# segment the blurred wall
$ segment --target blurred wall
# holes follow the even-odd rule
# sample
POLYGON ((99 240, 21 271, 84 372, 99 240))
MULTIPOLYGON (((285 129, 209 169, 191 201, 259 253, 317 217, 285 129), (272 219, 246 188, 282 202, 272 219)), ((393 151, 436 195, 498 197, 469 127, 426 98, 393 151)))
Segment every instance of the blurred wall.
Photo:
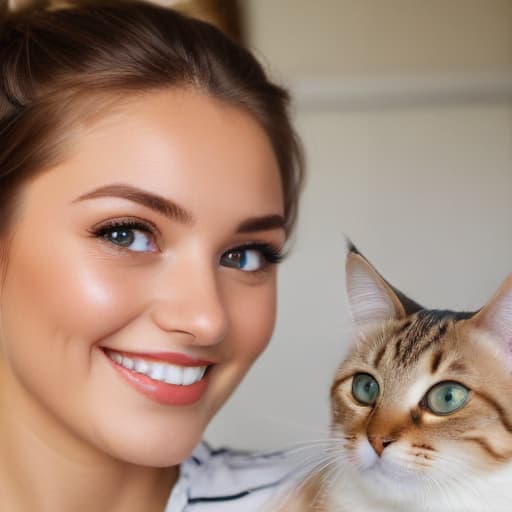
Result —
POLYGON ((216 444, 266 450, 324 436, 328 426, 328 386, 349 341, 350 326, 344 292, 344 233, 348 235, 392 283, 429 307, 473 309, 483 304, 512 269, 512 2, 505 0, 245 0, 250 43, 274 76, 293 90, 297 126, 306 147, 309 174, 292 254, 280 270, 279 320, 272 343, 239 390, 213 423, 206 437, 216 444))
POLYGON ((249 37, 254 47, 268 63, 270 67, 284 78, 325 75, 377 75, 399 73, 504 71, 512 69, 512 2, 506 0, 242 0, 242 5, 247 6, 247 14, 249 37))

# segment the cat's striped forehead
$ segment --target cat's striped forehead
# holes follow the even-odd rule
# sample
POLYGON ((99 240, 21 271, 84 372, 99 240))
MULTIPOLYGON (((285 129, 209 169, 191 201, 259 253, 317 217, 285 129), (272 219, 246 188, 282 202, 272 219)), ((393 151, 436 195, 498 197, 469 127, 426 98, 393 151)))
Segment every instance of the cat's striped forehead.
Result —
MULTIPOLYGON (((512 415, 507 399, 512 391, 512 383, 507 365, 503 363, 503 354, 494 346, 493 339, 473 325, 474 314, 423 309, 400 320, 392 320, 364 334, 360 343, 355 343, 351 353, 338 369, 331 390, 332 428, 353 441, 378 438, 394 442, 401 441, 401 445, 415 453, 416 448, 429 446, 429 454, 448 451, 472 458, 475 464, 486 468, 512 461, 512 415), (428 395, 436 386, 451 383, 461 385, 470 393, 466 405, 453 413, 437 413, 430 408, 428 395), (378 396, 371 404, 361 403, 355 394, 354 376, 366 374, 376 382, 378 396)), ((414 461, 423 456, 422 452, 413 456, 414 461)))
MULTIPOLYGON (((379 339, 377 343, 374 343, 373 366, 377 369, 385 355, 387 361, 396 363, 392 366, 409 366, 417 363, 421 356, 430 350, 436 349, 451 327, 459 321, 471 318, 474 313, 457 312, 445 310, 421 310, 405 319, 379 339)), ((442 357, 442 353, 438 353, 432 364, 438 366, 442 357)))

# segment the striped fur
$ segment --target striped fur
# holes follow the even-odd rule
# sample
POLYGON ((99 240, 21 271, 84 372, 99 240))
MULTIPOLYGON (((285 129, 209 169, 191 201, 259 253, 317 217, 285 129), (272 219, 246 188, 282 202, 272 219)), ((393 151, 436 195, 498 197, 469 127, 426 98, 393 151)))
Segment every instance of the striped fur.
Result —
POLYGON ((336 453, 323 471, 310 477, 282 512, 509 512, 512 507, 512 339, 509 335, 512 327, 512 276, 489 303, 477 313, 463 313, 422 308, 389 285, 357 250, 351 250, 347 258, 349 303, 354 304, 354 341, 348 355, 337 370, 331 389, 331 431, 336 453), (426 395, 433 386, 444 381, 457 382, 469 389, 469 398, 463 407, 448 415, 437 415, 429 409, 426 395), (352 391, 353 376, 359 373, 370 374, 378 382, 380 393, 374 405, 363 405, 354 398, 352 391), (371 322, 371 308, 375 309, 379 321, 371 322))

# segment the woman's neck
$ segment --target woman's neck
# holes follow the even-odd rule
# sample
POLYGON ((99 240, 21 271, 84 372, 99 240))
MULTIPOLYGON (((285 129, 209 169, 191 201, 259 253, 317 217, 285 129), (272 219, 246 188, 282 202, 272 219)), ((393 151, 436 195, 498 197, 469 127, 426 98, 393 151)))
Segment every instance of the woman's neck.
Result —
POLYGON ((92 510, 99 512, 163 512, 170 492, 177 479, 179 471, 178 467, 164 468, 150 468, 126 463, 99 451, 68 433, 57 419, 48 416, 36 401, 25 392, 4 369, 0 360, 0 472, 0 509, 12 512, 23 512, 36 510, 40 512, 88 512, 92 510))

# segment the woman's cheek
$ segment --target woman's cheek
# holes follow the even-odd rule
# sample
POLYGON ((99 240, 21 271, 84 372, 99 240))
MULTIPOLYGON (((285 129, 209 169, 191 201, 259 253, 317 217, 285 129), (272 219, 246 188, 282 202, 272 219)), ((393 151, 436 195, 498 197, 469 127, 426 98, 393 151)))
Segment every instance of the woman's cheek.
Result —
MULTIPOLYGON (((95 343, 119 328, 137 313, 141 299, 139 282, 143 276, 137 277, 134 271, 130 277, 124 269, 117 269, 102 257, 85 252, 79 248, 71 246, 65 251, 52 251, 52 244, 42 245, 37 258, 33 258, 33 252, 26 247, 20 246, 10 261, 3 293, 3 304, 12 313, 8 315, 17 325, 15 331, 19 331, 34 342, 44 343, 47 336, 70 340, 82 340, 88 344, 95 343)), ((51 343, 51 339, 46 339, 46 343, 51 343)))
POLYGON ((253 288, 249 287, 241 290, 236 294, 231 295, 232 304, 231 309, 232 326, 233 330, 231 338, 234 350, 251 364, 264 350, 268 344, 274 328, 276 316, 276 286, 275 271, 273 273, 264 284, 253 288))
POLYGON ((57 316, 59 308, 67 308, 67 320, 62 317, 59 321, 59 325, 68 325, 70 330, 77 330, 77 335, 89 333, 98 341, 119 330, 144 311, 145 303, 145 285, 146 275, 138 269, 130 269, 116 268, 93 256, 82 262, 71 279, 66 280, 69 289, 61 294, 57 299, 55 305, 57 316))

